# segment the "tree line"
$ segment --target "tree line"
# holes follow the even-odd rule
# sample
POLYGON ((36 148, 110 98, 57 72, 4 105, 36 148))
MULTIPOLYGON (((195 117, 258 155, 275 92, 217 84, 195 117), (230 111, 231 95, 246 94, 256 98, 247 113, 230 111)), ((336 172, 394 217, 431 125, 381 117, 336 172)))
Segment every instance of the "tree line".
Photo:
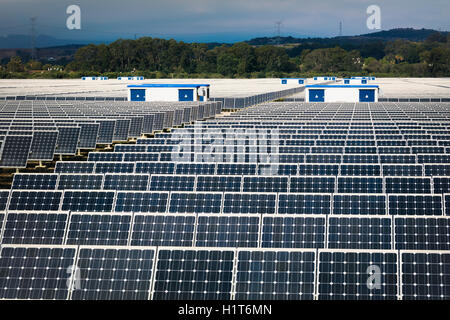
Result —
POLYGON ((19 57, 12 57, 8 63, 1 66, 0 77, 34 77, 77 78, 83 75, 103 75, 112 77, 136 74, 142 75, 147 78, 180 77, 206 78, 219 77, 253 78, 293 76, 308 77, 323 74, 341 76, 348 76, 360 74, 369 74, 377 76, 440 77, 450 76, 450 36, 436 33, 429 36, 425 41, 417 42, 404 40, 388 41, 379 43, 359 44, 352 47, 345 46, 319 47, 314 43, 303 43, 297 46, 283 46, 267 45, 255 46, 242 42, 231 45, 221 45, 210 48, 207 44, 190 43, 146 37, 135 40, 125 40, 121 39, 109 44, 89 45, 80 48, 74 55, 74 59, 65 65, 57 66, 48 64, 44 65, 38 61, 23 62, 19 57))

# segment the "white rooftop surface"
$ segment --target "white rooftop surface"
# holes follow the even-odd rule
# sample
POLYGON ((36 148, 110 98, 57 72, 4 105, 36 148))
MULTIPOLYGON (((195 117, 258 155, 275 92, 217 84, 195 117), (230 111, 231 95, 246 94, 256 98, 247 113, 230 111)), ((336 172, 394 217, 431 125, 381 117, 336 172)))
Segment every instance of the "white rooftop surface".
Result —
POLYGON ((127 97, 128 90, 127 84, 211 84, 210 97, 243 97, 297 87, 298 85, 294 84, 282 85, 280 79, 152 79, 136 81, 120 81, 116 79, 104 80, 59 79, 27 79, 23 80, 15 79, 8 79, 4 80, 0 80, 0 96, 22 96, 33 95, 42 96, 69 96, 92 97, 127 97))
MULTIPOLYGON (((55 79, 0 79, 0 97, 9 96, 25 96, 29 95, 46 96, 69 96, 92 97, 127 97, 127 84, 147 84, 151 83, 182 84, 211 84, 210 97, 242 97, 281 90, 296 87, 296 84, 281 85, 281 79, 271 79, 149 79, 141 81, 120 81, 115 79, 105 80, 55 79)), ((368 84, 376 84, 380 86, 380 97, 427 97, 446 98, 450 97, 450 78, 377 78, 377 80, 368 84)), ((292 97, 304 97, 304 93, 302 92, 292 97)))
MULTIPOLYGON (((368 83, 370 85, 379 85, 380 89, 380 97, 387 98, 413 98, 417 97, 428 98, 450 98, 450 78, 376 78, 376 80, 368 83)), ((295 98, 304 98, 304 91, 290 97, 295 98)), ((344 84, 340 80, 337 85, 344 84)))

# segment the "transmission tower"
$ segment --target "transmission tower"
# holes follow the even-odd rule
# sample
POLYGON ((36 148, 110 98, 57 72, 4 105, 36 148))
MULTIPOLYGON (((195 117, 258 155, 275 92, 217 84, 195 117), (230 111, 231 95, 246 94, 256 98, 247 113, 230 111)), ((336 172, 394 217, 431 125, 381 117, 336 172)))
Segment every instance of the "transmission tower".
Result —
POLYGON ((339 26, 339 36, 342 37, 343 35, 343 26, 342 21, 340 21, 339 26))
POLYGON ((36 17, 32 17, 30 18, 31 24, 31 59, 35 60, 37 59, 36 42, 36 17))
POLYGON ((281 36, 281 29, 282 21, 277 21, 275 22, 276 32, 277 40, 277 44, 280 44, 281 36))

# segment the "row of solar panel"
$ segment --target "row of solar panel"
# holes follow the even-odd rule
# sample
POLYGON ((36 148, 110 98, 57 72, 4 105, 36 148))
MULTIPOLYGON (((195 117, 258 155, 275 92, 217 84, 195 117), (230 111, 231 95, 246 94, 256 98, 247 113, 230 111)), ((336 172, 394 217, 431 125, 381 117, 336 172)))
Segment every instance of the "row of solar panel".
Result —
MULTIPOLYGON (((69 213, 65 212, 49 213, 9 212, 6 216, 0 244, 60 244, 75 245, 136 246, 184 246, 209 247, 311 248, 354 249, 366 249, 450 250, 450 217, 399 217, 357 216, 346 215, 337 217, 314 215, 216 215, 174 214, 166 215, 132 214, 69 213)), ((0 214, 0 226, 5 218, 0 214)))
POLYGON ((69 189, 86 190, 159 191, 185 191, 240 192, 306 192, 329 193, 400 193, 439 194, 450 193, 450 177, 391 177, 355 176, 252 176, 230 175, 160 175, 138 174, 15 174, 11 189, 38 190, 65 190, 69 189))
POLYGON ((259 153, 242 153, 226 152, 210 149, 203 152, 164 152, 146 153, 132 152, 128 153, 114 152, 89 152, 88 161, 110 161, 143 162, 154 161, 177 162, 217 162, 240 163, 309 163, 313 164, 324 163, 373 164, 446 164, 450 163, 450 154, 422 154, 418 155, 404 154, 385 154, 381 155, 367 154, 337 155, 339 154, 289 154, 267 153, 263 152, 259 153))
POLYGON ((442 195, 417 195, 397 194, 388 196, 383 194, 307 194, 295 193, 291 194, 281 193, 224 193, 146 192, 83 191, 78 190, 54 191, 18 191, 0 191, 0 211, 56 211, 60 210, 78 212, 128 212, 151 213, 171 213, 260 214, 327 214, 340 215, 344 214, 359 215, 418 215, 450 216, 450 194, 442 195))
POLYGON ((387 165, 367 164, 360 165, 356 164, 259 164, 233 163, 213 163, 149 162, 116 162, 112 161, 102 162, 83 161, 77 162, 56 162, 55 173, 98 173, 102 174, 107 173, 126 173, 151 174, 223 175, 288 175, 292 176, 301 175, 327 176, 348 175, 356 176, 361 175, 372 176, 450 176, 450 164, 387 165))
POLYGON ((114 152, 137 152, 141 153, 164 152, 183 153, 202 152, 253 153, 298 154, 443 154, 450 153, 450 147, 445 148, 437 146, 407 147, 378 147, 356 146, 351 147, 325 146, 310 147, 306 146, 287 146, 279 145, 277 141, 263 140, 265 141, 254 141, 249 145, 237 145, 235 140, 228 140, 214 142, 206 141, 202 144, 158 145, 129 145, 120 144, 115 146, 114 152))
POLYGON ((172 300, 176 299, 191 300, 341 300, 351 299, 372 300, 449 299, 450 253, 446 251, 440 252, 402 251, 353 251, 322 249, 318 250, 304 250, 218 249, 193 249, 142 247, 112 248, 81 246, 2 246, 0 261, 0 299, 30 299, 149 300, 172 300))

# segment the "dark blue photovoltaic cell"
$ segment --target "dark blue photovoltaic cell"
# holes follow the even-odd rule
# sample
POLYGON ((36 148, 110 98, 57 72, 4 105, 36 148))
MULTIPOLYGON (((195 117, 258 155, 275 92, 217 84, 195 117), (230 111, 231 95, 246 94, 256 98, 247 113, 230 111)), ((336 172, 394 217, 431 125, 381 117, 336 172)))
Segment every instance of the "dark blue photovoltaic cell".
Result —
POLYGON ((436 177, 434 178, 433 179, 434 193, 450 193, 450 177, 436 177))
POLYGON ((401 252, 401 258, 402 262, 401 267, 402 300, 448 300, 450 297, 450 287, 448 281, 450 274, 450 253, 445 253, 433 252, 423 253, 401 252))
POLYGON ((448 231, 450 228, 450 219, 446 218, 429 218, 421 217, 411 218, 413 217, 404 218, 396 217, 394 222, 395 226, 395 249, 400 250, 450 250, 450 234, 448 231))
POLYGON ((4 211, 6 209, 8 201, 10 191, 0 191, 0 211, 4 211))
POLYGON ((224 203, 223 208, 223 213, 240 213, 244 214, 248 213, 267 214, 274 214, 276 207, 276 194, 236 193, 225 193, 224 203))
POLYGON ((165 176, 161 175, 152 175, 150 179, 150 183, 149 190, 154 191, 194 191, 195 180, 195 176, 189 176, 169 175, 165 176))
POLYGON ((425 175, 428 176, 450 176, 450 164, 426 164, 424 165, 425 169, 425 175))
POLYGON ((392 222, 390 218, 349 217, 329 217, 328 224, 328 248, 335 249, 383 249, 387 250, 391 249, 392 234, 391 225, 392 222))
POLYGON ((60 161, 56 163, 55 169, 55 173, 93 173, 94 170, 95 162, 62 162, 60 161))
MULTIPOLYGON (((318 296, 319 300, 393 300, 397 299, 397 254, 390 252, 347 252, 319 251, 318 296), (370 267, 378 267, 381 273, 381 281, 379 289, 367 285, 369 278, 372 273, 370 267)), ((373 286, 374 282, 368 282, 373 286)))
POLYGON ((290 192, 302 193, 302 192, 325 193, 331 193, 335 192, 335 183, 336 177, 291 177, 290 182, 290 192))
POLYGON ((196 191, 209 191, 232 192, 241 192, 241 184, 242 180, 241 176, 198 176, 197 178, 196 191))
MULTIPOLYGON (((90 152, 88 156, 88 161, 98 162, 111 161, 118 162, 123 161, 123 153, 107 152, 90 152)), ((129 160, 124 160, 127 161, 129 160)))
POLYGON ((426 194, 431 193, 431 182, 430 178, 426 178, 410 177, 409 178, 403 177, 386 177, 385 181, 386 187, 386 193, 417 193, 426 194))
POLYGON ((63 244, 64 236, 66 227, 67 217, 67 213, 51 213, 47 214, 43 213, 19 213, 9 212, 5 224, 5 228, 2 240, 2 244, 63 244))
POLYGON ((320 164, 324 163, 325 164, 341 163, 342 159, 341 155, 313 154, 308 154, 307 153, 305 162, 307 163, 320 164))
POLYGON ((158 256, 153 297, 154 300, 229 300, 231 296, 234 251, 204 250, 165 250, 163 249, 158 252, 158 256))
POLYGON ((445 203, 445 214, 446 216, 450 216, 450 195, 444 195, 445 201, 444 199, 445 203))
POLYGON ((299 167, 299 175, 326 176, 337 176, 339 173, 339 165, 337 164, 300 164, 299 167))
POLYGON ((386 215, 386 199, 385 195, 371 195, 349 194, 347 195, 333 195, 333 214, 337 214, 368 215, 386 215))
POLYGON ((338 177, 338 192, 343 193, 383 193, 383 178, 365 177, 338 177))
POLYGON ((221 206, 222 194, 218 193, 175 193, 175 192, 171 194, 169 209, 169 213, 221 213, 221 206))
POLYGON ((66 211, 85 212, 111 212, 114 200, 115 192, 109 191, 65 191, 64 196, 62 207, 62 210, 66 211))
POLYGON ((134 212, 157 213, 165 213, 167 210, 167 205, 168 201, 169 193, 147 192, 117 192, 117 199, 115 205, 115 212, 134 212))
POLYGON ((10 211, 55 211, 59 210, 61 200, 62 196, 62 191, 13 191, 10 199, 9 208, 10 211))
POLYGON ((279 194, 278 201, 278 213, 281 214, 331 214, 331 195, 301 194, 279 194))
POLYGON ((102 189, 103 179, 103 175, 99 174, 61 174, 59 178, 58 187, 59 190, 71 189, 80 190, 98 190, 102 189))
POLYGON ((307 251, 303 252, 293 251, 289 252, 285 251, 238 251, 235 297, 236 300, 312 300, 314 297, 314 287, 315 253, 307 251))
POLYGON ((244 177, 243 182, 243 189, 242 187, 243 192, 288 192, 288 177, 268 177, 254 176, 252 177, 244 177))
MULTIPOLYGON (((414 155, 380 155, 380 162, 383 164, 416 164, 416 156, 414 155)), ((422 162, 417 162, 420 163, 422 162)))
POLYGON ((304 217, 284 215, 285 216, 263 216, 262 233, 262 248, 324 248, 325 244, 325 233, 326 217, 304 217))
POLYGON ((15 174, 13 182, 11 189, 31 190, 56 190, 56 183, 58 178, 58 174, 15 174))
POLYGON ((127 174, 106 174, 103 187, 104 190, 116 190, 127 191, 125 190, 134 191, 143 191, 147 190, 149 178, 149 175, 127 174))
POLYGON ((220 163, 218 164, 217 165, 217 174, 220 175, 255 175, 256 173, 256 164, 249 164, 227 163, 220 163))
POLYGON ((209 215, 207 216, 199 216, 197 229, 195 246, 202 247, 258 247, 260 216, 224 216, 226 215, 214 216, 209 215))
POLYGON ((77 265, 81 271, 80 285, 81 289, 72 291, 72 300, 148 300, 151 286, 151 279, 155 250, 151 249, 125 248, 116 249, 112 248, 81 248, 79 254, 77 265))
POLYGON ((99 214, 84 214, 75 214, 71 215, 67 233, 66 244, 87 245, 127 245, 129 234, 131 227, 131 215, 123 215, 115 214, 111 215, 99 214))
POLYGON ((259 164, 258 167, 258 175, 267 176, 282 176, 280 175, 286 176, 297 175, 297 164, 259 164))
POLYGON ((345 176, 380 176, 381 174, 381 169, 379 165, 369 165, 365 164, 367 165, 341 165, 340 170, 341 168, 340 175, 345 176))
POLYGON ((176 174, 182 174, 199 175, 203 174, 204 175, 213 175, 215 174, 215 170, 216 164, 212 163, 177 163, 176 168, 176 174))
POLYGON ((443 203, 440 195, 389 195, 389 214, 394 215, 437 215, 441 216, 443 213, 442 207, 443 203))
POLYGON ((108 173, 133 173, 134 171, 134 163, 124 162, 97 162, 95 165, 95 173, 103 174, 108 173))
POLYGON ((194 237, 195 215, 135 215, 134 220, 131 241, 131 246, 192 246, 194 237))
MULTIPOLYGON (((386 176, 422 176, 423 174, 423 169, 422 165, 383 165, 383 175, 386 176)), ((427 176, 430 174, 426 174, 427 176)))
POLYGON ((175 170, 175 163, 171 163, 161 162, 162 163, 154 162, 136 162, 135 173, 159 174, 174 174, 175 170))
POLYGON ((0 299, 33 299, 64 300, 68 298, 69 290, 67 283, 70 276, 68 272, 69 268, 75 264, 76 249, 72 247, 67 248, 57 247, 52 248, 46 247, 14 247, 4 246, 1 248, 0 265, 0 299))

